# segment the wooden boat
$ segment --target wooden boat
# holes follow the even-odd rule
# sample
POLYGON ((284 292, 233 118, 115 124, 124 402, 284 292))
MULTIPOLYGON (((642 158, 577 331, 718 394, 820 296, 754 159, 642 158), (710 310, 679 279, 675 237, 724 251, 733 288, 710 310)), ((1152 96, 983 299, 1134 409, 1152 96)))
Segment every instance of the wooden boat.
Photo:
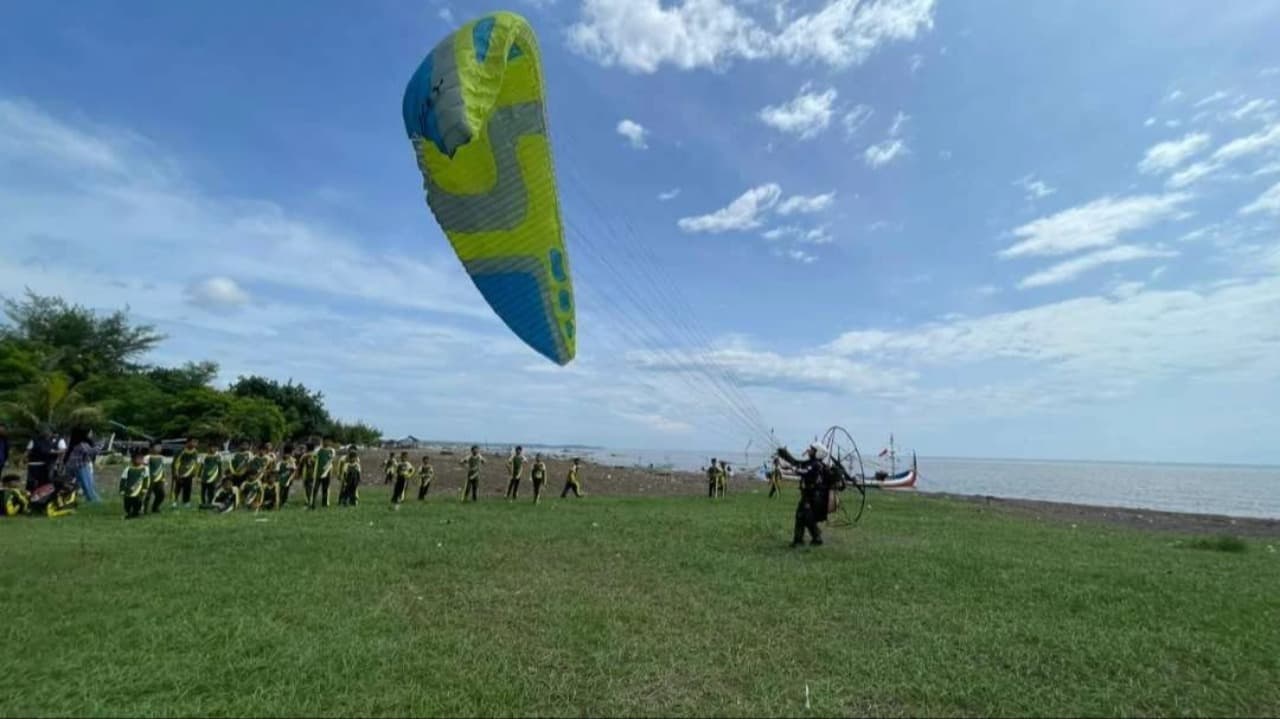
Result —
POLYGON ((918 478, 918 469, 916 457, 913 451, 911 467, 904 471, 892 474, 881 471, 870 477, 864 477, 865 486, 889 489, 914 487, 918 478))

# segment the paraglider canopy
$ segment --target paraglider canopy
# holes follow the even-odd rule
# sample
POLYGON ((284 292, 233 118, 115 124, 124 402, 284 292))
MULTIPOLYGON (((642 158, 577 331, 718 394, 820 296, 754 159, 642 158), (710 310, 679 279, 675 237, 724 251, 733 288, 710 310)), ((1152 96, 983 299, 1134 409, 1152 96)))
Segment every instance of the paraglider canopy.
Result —
POLYGON ((403 97, 403 120, 423 177, 428 206, 481 294, 506 325, 530 347, 560 365, 570 363, 576 352, 575 303, 548 134, 540 55, 533 30, 523 16, 499 11, 467 23, 436 45, 411 76, 403 97))

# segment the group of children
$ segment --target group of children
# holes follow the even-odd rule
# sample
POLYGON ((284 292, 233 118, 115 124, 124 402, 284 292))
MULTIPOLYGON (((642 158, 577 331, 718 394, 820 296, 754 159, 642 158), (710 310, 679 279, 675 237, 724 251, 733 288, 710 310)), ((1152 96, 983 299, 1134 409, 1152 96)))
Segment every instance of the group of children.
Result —
MULTIPOLYGON (((246 442, 228 457, 212 442, 202 450, 193 438, 168 463, 159 444, 133 450, 117 484, 127 520, 160 512, 171 495, 172 508, 191 507, 193 493, 198 492, 199 508, 220 513, 243 509, 255 511, 275 511, 288 504, 292 484, 301 478, 307 508, 329 507, 331 483, 337 481, 339 506, 357 506, 360 501, 359 489, 363 473, 356 448, 338 449, 331 440, 300 445, 286 444, 278 455, 270 442, 251 448, 246 442)), ((391 503, 397 511, 403 502, 409 485, 417 477, 419 501, 425 501, 436 472, 429 455, 423 455, 418 466, 410 460, 408 452, 390 453, 383 465, 385 483, 393 485, 391 503)), ((518 499, 519 486, 527 469, 533 484, 533 503, 539 503, 549 474, 540 453, 528 464, 522 447, 516 447, 506 463, 508 471, 507 500, 518 499)), ((5 516, 33 513, 35 499, 20 486, 18 476, 5 477, 1 502, 5 516)), ((466 467, 466 480, 459 499, 477 501, 481 469, 486 460, 476 445, 458 462, 466 467)), ((561 496, 584 497, 578 477, 581 462, 575 458, 571 464, 561 496)), ((70 513, 56 492, 38 506, 41 511, 70 513)), ((74 507, 75 489, 70 490, 69 506, 74 507)))
MULTIPOLYGON (((423 456, 421 469, 416 471, 408 459, 408 452, 402 452, 398 461, 392 451, 383 463, 384 484, 393 484, 392 503, 398 508, 404 497, 405 488, 416 472, 420 479, 419 500, 425 500, 434 474, 427 455, 423 456)), ((487 461, 477 446, 472 445, 468 454, 458 462, 466 467, 466 480, 460 491, 460 499, 478 501, 478 488, 481 468, 487 461)), ((516 446, 511 456, 507 459, 508 483, 505 494, 505 499, 512 500, 518 499, 519 485, 523 478, 527 460, 522 446, 516 446)), ((536 454, 528 472, 533 485, 533 501, 539 504, 547 478, 547 469, 541 454, 536 454)), ((570 491, 577 497, 584 497, 578 477, 581 460, 574 458, 567 473, 565 485, 560 496, 565 498, 570 491)))

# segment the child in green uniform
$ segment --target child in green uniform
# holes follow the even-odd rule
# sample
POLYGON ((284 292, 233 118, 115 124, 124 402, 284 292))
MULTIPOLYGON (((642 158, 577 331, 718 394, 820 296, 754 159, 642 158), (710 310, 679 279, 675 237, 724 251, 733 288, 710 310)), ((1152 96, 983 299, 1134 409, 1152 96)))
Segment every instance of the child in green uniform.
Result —
POLYGON ((240 494, 234 483, 232 477, 228 475, 222 478, 218 489, 214 495, 213 500, 209 505, 202 505, 202 507, 220 513, 225 513, 235 510, 240 504, 240 494))
POLYGON ((148 511, 147 500, 150 500, 149 513, 159 513, 166 496, 165 482, 166 478, 166 465, 161 446, 158 442, 152 444, 151 450, 146 462, 149 472, 143 510, 144 513, 148 511))
POLYGON ((541 454, 537 454, 531 469, 531 479, 533 484, 534 500, 535 504, 539 503, 541 494, 546 481, 547 471, 544 463, 541 454))
POLYGON ((420 486, 418 496, 419 501, 425 501, 429 490, 430 485, 434 477, 434 469, 431 464, 429 456, 424 453, 418 473, 420 481, 420 486))
POLYGON ((726 461, 721 460, 719 472, 717 476, 716 487, 716 491, 717 497, 722 498, 725 496, 728 478, 728 467, 726 461))
POLYGON ((269 460, 267 454, 267 444, 257 446, 254 456, 246 464, 242 482, 239 487, 240 493, 240 503, 246 509, 258 510, 263 498, 263 489, 264 479, 269 469, 269 460))
POLYGON ((394 452, 390 452, 383 464, 384 480, 384 484, 390 484, 394 481, 397 463, 395 457, 394 452))
POLYGON ((338 499, 339 506, 358 506, 358 488, 362 478, 362 468, 357 451, 353 449, 348 451, 343 467, 343 474, 340 478, 340 491, 338 499))
POLYGON ((126 519, 139 517, 141 514, 150 477, 150 472, 147 462, 147 453, 140 448, 133 451, 130 464, 126 466, 122 473, 119 485, 119 491, 123 499, 125 514, 126 519))
POLYGON ((512 456, 507 459, 507 466, 510 472, 508 486, 506 492, 506 498, 513 500, 518 498, 518 488, 522 476, 525 460, 522 447, 517 445, 512 456))
POLYGON ((706 471, 708 480, 708 494, 709 498, 716 498, 719 481, 720 467, 716 458, 712 458, 710 465, 706 471))
POLYGON ((281 457, 277 463, 275 472, 279 495, 279 504, 281 508, 287 503, 290 487, 298 471, 297 459, 294 446, 290 444, 286 444, 283 449, 281 457))
POLYGON ((414 466, 409 457, 408 452, 402 452, 396 466, 395 472, 396 476, 392 496, 392 505, 398 511, 403 501, 408 482, 412 479, 416 471, 414 466))
POLYGON ((174 458, 171 469, 173 478, 172 497, 172 508, 177 509, 180 500, 183 507, 189 507, 195 478, 200 469, 200 460, 196 440, 192 438, 188 438, 183 449, 174 458))
POLYGON ((315 479, 315 454, 316 446, 314 442, 309 442, 306 446, 306 450, 299 459, 299 473, 303 480, 304 492, 306 504, 310 506, 314 491, 315 479))
POLYGON ((772 467, 768 474, 769 484, 769 492, 768 497, 773 498, 781 495, 781 487, 780 483, 782 475, 779 457, 774 456, 772 467))
POLYGON ((220 483, 227 471, 216 442, 210 441, 206 452, 200 459, 200 477, 201 485, 200 506, 212 505, 220 483))
POLYGON ((562 491, 561 498, 565 498, 571 490, 575 497, 582 497, 578 475, 580 464, 579 458, 574 458, 566 476, 566 483, 562 491))
POLYGON ((252 455, 249 450, 249 443, 243 441, 239 446, 238 450, 234 453, 230 461, 230 475, 236 487, 240 487, 247 478, 249 470, 248 465, 252 459, 252 455))
POLYGON ((478 485, 480 474, 480 470, 485 461, 479 450, 478 446, 472 445, 468 456, 460 460, 460 464, 466 465, 466 480, 460 500, 464 501, 469 494, 473 502, 478 501, 478 485))
POLYGON ((314 482, 309 507, 314 509, 319 498, 322 507, 329 507, 329 488, 337 452, 331 439, 324 439, 322 447, 315 452, 314 469, 314 482))
POLYGON ((264 511, 271 511, 279 508, 280 492, 280 488, 277 480, 277 476, 274 471, 268 471, 264 476, 261 485, 261 500, 259 504, 259 508, 264 511))
POLYGON ((3 482, 3 488, 0 492, 0 506, 5 517, 12 517, 27 513, 30 505, 30 496, 22 486, 22 478, 16 474, 4 475, 3 482))

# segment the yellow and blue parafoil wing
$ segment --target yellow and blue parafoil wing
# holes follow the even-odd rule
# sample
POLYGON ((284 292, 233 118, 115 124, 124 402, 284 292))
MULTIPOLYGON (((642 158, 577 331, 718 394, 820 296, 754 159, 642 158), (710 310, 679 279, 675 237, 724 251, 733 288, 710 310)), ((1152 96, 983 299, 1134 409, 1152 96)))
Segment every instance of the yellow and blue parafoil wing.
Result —
POLYGON ((546 117, 540 53, 531 27, 522 16, 500 11, 468 23, 442 41, 428 54, 410 79, 403 98, 403 117, 424 181, 427 203, 483 297, 514 333, 535 350, 559 364, 567 364, 575 356, 575 302, 567 254, 565 248, 546 117))

